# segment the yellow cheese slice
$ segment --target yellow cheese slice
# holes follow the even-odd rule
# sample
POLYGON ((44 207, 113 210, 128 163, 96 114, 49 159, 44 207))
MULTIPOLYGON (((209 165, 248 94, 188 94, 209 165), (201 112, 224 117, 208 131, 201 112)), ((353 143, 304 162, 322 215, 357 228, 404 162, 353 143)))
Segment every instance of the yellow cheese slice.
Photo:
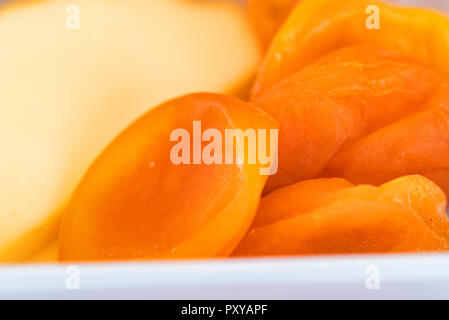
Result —
POLYGON ((210 91, 241 94, 249 84, 260 58, 260 52, 242 9, 238 6, 224 1, 150 0, 98 0, 52 1, 48 0, 18 7, 0 7, 0 249, 0 262, 11 262, 25 259, 38 249, 56 237, 59 216, 79 180, 91 162, 107 143, 133 120, 148 109, 169 98, 194 91, 210 91), (79 12, 79 29, 73 27, 74 15, 79 12))

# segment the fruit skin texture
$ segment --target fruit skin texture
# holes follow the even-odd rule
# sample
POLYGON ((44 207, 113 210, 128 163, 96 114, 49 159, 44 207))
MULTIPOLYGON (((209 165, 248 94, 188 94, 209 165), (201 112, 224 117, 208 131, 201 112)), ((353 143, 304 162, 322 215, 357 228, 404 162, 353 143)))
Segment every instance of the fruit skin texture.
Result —
POLYGON ((328 177, 343 177, 354 183, 380 184, 405 174, 423 173, 434 169, 449 168, 449 118, 446 110, 449 106, 448 80, 436 71, 413 60, 380 48, 367 45, 355 45, 335 50, 299 72, 285 79, 256 99, 254 103, 275 117, 280 122, 279 143, 279 172, 268 180, 265 193, 296 182, 321 176, 328 177))
POLYGON ((276 32, 286 19, 291 11, 301 0, 248 0, 247 8, 249 16, 259 38, 261 45, 264 49, 268 48, 271 41, 276 32))
POLYGON ((449 63, 447 57, 449 53, 449 22, 447 16, 436 11, 419 8, 399 6, 376 0, 303 0, 292 12, 285 23, 281 27, 273 40, 260 68, 252 89, 252 99, 254 99, 283 79, 301 70, 306 66, 333 50, 350 45, 365 44, 377 45, 397 53, 408 56, 439 70, 445 75, 449 75, 449 63), (366 22, 369 17, 366 9, 371 6, 379 7, 380 23, 380 29, 370 29, 366 27, 366 22))
POLYGON ((0 148, 5 151, 0 158, 0 264, 24 261, 45 244, 56 240, 60 216, 82 176, 95 158, 115 136, 151 107, 173 97, 192 92, 205 91, 245 95, 260 59, 261 53, 243 9, 238 5, 227 1, 131 0, 78 0, 73 2, 52 0, 14 1, 0 5, 0 41, 4 49, 0 49, 0 148), (67 30, 66 19, 71 15, 65 12, 70 4, 80 7, 80 30, 67 30))
POLYGON ((336 178, 324 179, 320 179, 306 180, 277 190, 266 196, 262 200, 252 225, 252 229, 268 225, 297 215, 303 212, 308 212, 325 203, 329 198, 333 199, 339 190, 346 190, 354 185, 348 181, 340 178, 336 178), (302 198, 297 198, 299 194, 302 198))
MULTIPOLYGON (((449 105, 445 102, 445 106, 438 106, 409 117, 370 134, 362 138, 338 152, 329 163, 323 176, 338 176, 346 178, 355 183, 367 183, 378 184, 395 177, 410 173, 421 173, 425 175, 433 170, 449 170, 449 105)), ((444 190, 449 194, 449 188, 444 190)), ((428 178, 434 177, 430 173, 428 178)), ((439 185, 443 188, 448 185, 439 185)))
POLYGON ((182 128, 189 130, 192 138, 192 121, 201 120, 203 130, 214 128, 219 129, 224 137, 224 129, 275 129, 279 126, 276 121, 261 110, 250 104, 226 95, 201 93, 184 96, 163 104, 144 115, 119 135, 93 163, 79 185, 69 203, 61 225, 59 257, 61 261, 81 261, 104 260, 206 258, 225 257, 230 254, 244 235, 253 219, 266 178, 259 173, 260 164, 203 164, 175 165, 170 160, 170 151, 174 143, 169 141, 172 130, 182 128))
POLYGON ((411 175, 398 178, 388 182, 378 187, 379 199, 391 201, 403 204, 409 206, 418 213, 429 228, 442 237, 449 241, 449 220, 446 213, 447 203, 446 193, 433 182, 427 178, 420 175, 411 175))
POLYGON ((252 227, 233 255, 240 256, 318 254, 357 253, 381 253, 433 251, 447 249, 449 222, 444 210, 446 206, 446 196, 432 181, 420 176, 406 176, 390 182, 378 188, 369 185, 349 186, 345 186, 345 181, 340 179, 322 179, 305 181, 277 190, 262 199, 252 227), (315 192, 321 187, 321 193, 315 192))

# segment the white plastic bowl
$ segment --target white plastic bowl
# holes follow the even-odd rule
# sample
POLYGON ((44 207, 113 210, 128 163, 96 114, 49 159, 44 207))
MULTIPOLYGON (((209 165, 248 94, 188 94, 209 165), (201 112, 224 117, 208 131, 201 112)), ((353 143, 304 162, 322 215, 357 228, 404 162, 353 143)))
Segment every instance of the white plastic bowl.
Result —
POLYGON ((211 299, 401 299, 449 299, 449 254, 414 254, 412 255, 400 255, 317 257, 285 259, 255 259, 187 262, 172 262, 97 264, 88 264, 76 266, 58 265, 32 265, 0 267, 0 299, 211 299))

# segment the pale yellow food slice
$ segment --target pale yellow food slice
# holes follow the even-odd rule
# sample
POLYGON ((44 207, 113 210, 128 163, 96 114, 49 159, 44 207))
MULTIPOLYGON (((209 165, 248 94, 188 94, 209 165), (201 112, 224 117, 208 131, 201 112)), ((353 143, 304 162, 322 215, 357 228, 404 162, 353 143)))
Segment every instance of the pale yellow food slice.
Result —
POLYGON ((243 12, 239 6, 226 2, 174 0, 78 0, 74 2, 80 10, 80 30, 66 29, 67 9, 71 2, 48 0, 29 5, 0 8, 0 172, 0 262, 22 261, 56 236, 59 215, 86 168, 107 143, 134 119, 148 109, 169 98, 193 91, 210 91, 236 94, 244 92, 252 77, 260 58, 259 49, 243 12))

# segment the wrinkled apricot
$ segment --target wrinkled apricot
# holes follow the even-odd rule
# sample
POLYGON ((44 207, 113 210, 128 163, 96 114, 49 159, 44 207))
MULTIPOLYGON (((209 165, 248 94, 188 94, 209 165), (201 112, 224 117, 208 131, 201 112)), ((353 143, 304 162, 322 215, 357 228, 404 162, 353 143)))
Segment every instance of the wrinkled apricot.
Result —
POLYGON ((359 253, 429 251, 447 249, 445 237, 449 228, 448 219, 444 215, 446 200, 444 193, 428 179, 418 176, 408 176, 390 182, 378 188, 366 185, 352 187, 344 184, 344 180, 324 179, 305 181, 278 190, 263 198, 252 227, 234 253, 235 256, 272 255, 312 254, 359 253), (322 186, 322 192, 316 193, 317 187, 322 186), (336 182, 340 183, 340 187, 334 188, 336 182))
POLYGON ((446 241, 434 234, 410 208, 393 203, 387 202, 356 199, 344 199, 319 208, 306 214, 260 228, 252 230, 241 243, 234 253, 235 256, 319 254, 358 253, 387 253, 421 251, 438 250, 446 247, 446 241))
POLYGON ((441 169, 432 169, 424 171, 422 174, 423 175, 431 180, 437 184, 441 189, 445 191, 448 196, 449 194, 449 168, 445 168, 441 169))
MULTIPOLYGON (((266 178, 260 174, 261 163, 235 162, 231 164, 174 164, 170 158, 173 143, 169 140, 174 129, 183 128, 191 134, 188 141, 193 140, 192 121, 201 121, 202 130, 215 129, 223 133, 225 129, 277 129, 277 122, 261 110, 250 104, 229 96, 205 93, 188 95, 165 103, 147 113, 121 133, 102 153, 93 163, 81 181, 68 205, 61 224, 59 258, 63 261, 200 258, 224 257, 229 255, 244 235, 253 219, 266 178)), ((234 158, 244 156, 236 151, 234 146, 234 158)))
POLYGON ((323 56, 337 49, 350 45, 365 44, 378 45, 390 50, 413 58, 428 65, 435 67, 445 75, 449 75, 449 63, 447 57, 449 53, 449 19, 445 15, 433 10, 399 6, 376 0, 303 0, 292 12, 285 23, 281 27, 273 40, 269 50, 260 68, 252 89, 253 100, 280 81, 304 68, 323 56))
POLYGON ((254 26, 262 46, 264 48, 268 47, 273 37, 279 28, 286 19, 289 14, 296 4, 302 0, 249 0, 247 5, 250 18, 251 21, 254 26))
POLYGON ((297 183, 277 190, 262 198, 258 211, 251 228, 257 228, 263 226, 302 214, 339 199, 348 198, 355 198, 367 200, 385 200, 400 203, 409 206, 418 213, 429 227, 437 233, 446 236, 449 229, 449 219, 446 214, 447 200, 445 193, 432 181, 420 175, 407 175, 385 183, 377 188, 371 185, 359 185, 355 186, 347 180, 339 178, 322 178, 302 181, 297 183))
POLYGON ((379 199, 393 201, 407 205, 414 209, 421 217, 426 224, 436 233, 449 239, 449 219, 446 213, 447 203, 447 199, 445 193, 434 183, 430 180, 420 175, 408 175, 388 182, 378 187, 379 195, 379 199))
MULTIPOLYGON (((323 175, 328 176, 338 176, 343 177, 355 183, 364 183, 379 184, 403 175, 413 173, 424 173, 430 170, 437 170, 449 167, 449 100, 441 102, 432 109, 423 111, 380 129, 350 144, 337 153, 329 163, 323 175)), ((449 194, 449 188, 444 191, 449 194)))
MULTIPOLYGON (((298 181, 318 177, 327 167, 329 162, 340 149, 375 131, 416 113, 427 110, 445 103, 449 106, 449 98, 442 93, 446 88, 447 80, 437 72, 409 59, 377 47, 359 45, 344 48, 334 51, 303 70, 283 80, 253 102, 275 117, 280 122, 279 143, 279 172, 268 180, 265 193, 298 181), (431 99, 435 95, 440 99, 431 99)), ((384 153, 382 159, 373 154, 358 158, 363 163, 363 159, 369 158, 371 172, 377 169, 370 164, 374 161, 385 161, 386 156, 391 164, 394 155, 384 153)), ((431 153, 442 163, 447 146, 437 153, 431 153)), ((384 151, 380 146, 385 140, 377 140, 379 147, 371 145, 371 152, 384 151)), ((428 148, 435 148, 445 142, 430 142, 428 148)), ((411 171, 404 168, 401 174, 418 173, 422 171, 411 171)), ((345 159, 341 162, 351 167, 352 162, 345 159)), ((371 183, 371 181, 356 180, 355 183, 371 183)), ((400 143, 405 148, 413 148, 407 143, 400 143)), ((442 112, 440 119, 444 126, 444 116, 442 112)), ((415 125, 416 135, 422 133, 415 125)), ((393 178, 402 174, 386 177, 393 178)), ((357 153, 352 153, 354 157, 358 157, 357 153)), ((326 177, 342 175, 334 174, 326 177)), ((441 126, 441 131, 447 130, 441 126)), ((386 135, 384 139, 391 140, 386 135)), ((374 176, 378 173, 369 173, 374 176)))
POLYGON ((333 199, 335 194, 339 191, 354 186, 349 181, 338 178, 332 179, 322 179, 306 180, 277 190, 262 198, 261 203, 258 210, 252 225, 252 228, 260 227, 310 211, 323 204, 329 199, 333 199))

